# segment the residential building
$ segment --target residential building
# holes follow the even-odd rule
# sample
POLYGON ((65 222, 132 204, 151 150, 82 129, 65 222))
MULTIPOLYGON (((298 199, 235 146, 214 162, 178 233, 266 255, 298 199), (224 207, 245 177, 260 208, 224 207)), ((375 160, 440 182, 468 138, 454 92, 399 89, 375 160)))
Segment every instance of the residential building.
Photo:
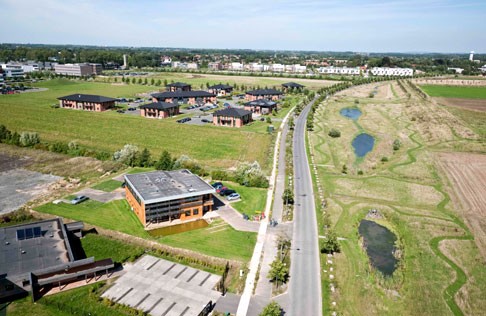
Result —
POLYGON ((486 65, 484 65, 480 68, 479 69, 484 75, 486 72, 486 65))
POLYGON ((457 74, 463 74, 461 73, 465 70, 462 68, 458 68, 448 67, 447 70, 449 71, 453 71, 457 74))
POLYGON ((222 70, 224 68, 222 63, 220 62, 209 62, 208 65, 208 69, 211 70, 222 70))
POLYGON ((271 64, 270 67, 270 71, 275 72, 284 72, 285 70, 285 66, 281 64, 271 64))
POLYGON ((4 74, 5 79, 10 79, 23 78, 24 76, 24 71, 21 64, 5 64, 5 63, 0 65, 4 74))
POLYGON ((304 89, 302 88, 305 88, 305 86, 294 82, 290 82, 282 84, 282 86, 285 92, 288 92, 290 90, 300 91, 304 89))
POLYGON ((249 65, 249 70, 252 71, 256 72, 260 72, 264 71, 264 65, 259 63, 252 63, 250 64, 249 65))
POLYGON ((192 88, 190 84, 179 82, 175 82, 166 85, 166 90, 169 91, 173 92, 178 91, 191 91, 192 88))
POLYGON ((250 101, 245 103, 244 105, 244 109, 250 111, 255 114, 270 114, 275 110, 277 109, 277 103, 273 101, 266 99, 258 99, 256 100, 250 101))
POLYGON ((236 62, 231 62, 233 63, 229 63, 228 68, 229 70, 238 71, 242 71, 244 69, 244 65, 242 63, 236 62))
POLYGON ((245 98, 247 101, 251 101, 259 99, 268 99, 274 101, 279 100, 283 94, 282 92, 275 89, 261 89, 257 90, 247 91, 246 94, 245 98))
POLYGON ((222 84, 218 84, 216 85, 215 85, 208 87, 208 91, 211 93, 215 94, 219 97, 229 95, 232 93, 233 89, 233 87, 229 85, 222 84))
POLYGON ((409 77, 413 76, 413 74, 414 70, 410 68, 399 68, 379 67, 373 67, 371 70, 371 74, 375 76, 405 76, 409 77))
POLYGON ((171 67, 174 68, 191 69, 198 69, 198 64, 194 62, 190 63, 177 61, 173 61, 171 64, 171 67))
POLYGON ((170 56, 161 56, 160 58, 160 62, 161 66, 171 66, 172 60, 170 56))
POLYGON ((296 64, 292 65, 292 66, 290 71, 296 73, 302 73, 306 72, 307 69, 305 65, 296 64))
POLYGON ((322 67, 318 68, 318 72, 322 74, 327 74, 346 75, 360 75, 361 73, 361 68, 359 67, 339 67, 330 66, 326 67, 322 67))
POLYGON ((57 98, 60 100, 60 107, 65 108, 81 110, 99 112, 107 110, 115 106, 116 99, 97 95, 77 94, 71 95, 57 98))
POLYGON ((71 241, 81 236, 81 231, 84 227, 83 222, 76 222, 64 224, 62 218, 57 218, 0 228, 0 240, 0 304, 26 296, 31 292, 33 301, 37 300, 43 292, 53 287, 64 285, 73 281, 86 280, 88 274, 90 278, 107 272, 114 267, 113 261, 109 259, 95 261, 93 257, 77 260, 75 254, 83 250, 76 248, 78 243, 72 243, 71 241))
POLYGON ((54 70, 56 74, 71 76, 79 76, 77 77, 86 76, 98 75, 102 73, 102 68, 101 64, 91 64, 85 63, 87 64, 58 64, 54 65, 54 70))
POLYGON ((234 108, 229 107, 224 109, 213 112, 213 124, 217 126, 241 127, 251 122, 252 120, 252 112, 244 109, 234 108))
POLYGON ((149 118, 158 118, 160 119, 170 117, 179 114, 179 104, 174 103, 162 102, 152 102, 154 103, 147 104, 140 106, 141 116, 149 118))
POLYGON ((126 185, 125 189, 127 201, 142 224, 146 226, 152 223, 159 223, 176 224, 185 221, 198 219, 208 212, 212 211, 214 203, 213 196, 215 189, 199 177, 193 174, 188 170, 165 171, 157 171, 133 174, 128 174, 124 176, 126 185))
POLYGON ((194 91, 167 91, 165 92, 152 94, 153 102, 162 102, 191 104, 192 105, 199 103, 199 104, 203 103, 216 103, 216 94, 207 92, 208 91, 201 91, 198 90, 194 91))

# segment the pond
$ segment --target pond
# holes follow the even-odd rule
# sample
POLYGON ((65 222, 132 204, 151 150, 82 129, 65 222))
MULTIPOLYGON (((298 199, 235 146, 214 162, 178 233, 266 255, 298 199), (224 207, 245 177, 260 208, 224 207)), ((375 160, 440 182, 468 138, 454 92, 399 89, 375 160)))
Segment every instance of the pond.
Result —
POLYGON ((179 224, 171 226, 163 227, 157 229, 149 230, 148 233, 152 236, 158 237, 176 234, 192 230, 197 229, 203 228, 208 226, 208 223, 204 220, 195 220, 197 221, 186 222, 188 223, 179 224))
POLYGON ((385 227, 380 225, 373 221, 365 220, 361 220, 359 227, 359 233, 363 238, 364 246, 366 249, 367 254, 373 267, 380 271, 385 276, 391 276, 396 268, 397 259, 394 256, 396 236, 389 230, 385 227))
POLYGON ((361 135, 356 136, 352 142, 352 145, 354 149, 356 156, 361 157, 363 157, 369 152, 373 149, 374 143, 374 137, 368 134, 364 133, 360 134, 361 135))
POLYGON ((357 108, 344 108, 340 110, 340 114, 345 117, 349 118, 353 120, 357 120, 362 114, 362 112, 357 108))

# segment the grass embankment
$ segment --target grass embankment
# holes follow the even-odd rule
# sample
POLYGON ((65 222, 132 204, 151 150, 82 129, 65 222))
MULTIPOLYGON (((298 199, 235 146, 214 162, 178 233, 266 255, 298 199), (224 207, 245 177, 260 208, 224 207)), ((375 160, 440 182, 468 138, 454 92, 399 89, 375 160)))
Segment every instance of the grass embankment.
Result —
POLYGON ((92 186, 93 189, 95 189, 107 192, 111 192, 121 187, 122 183, 122 182, 116 180, 110 179, 92 186))
POLYGON ((431 85, 420 85, 420 88, 430 96, 433 97, 456 98, 473 99, 486 99, 486 87, 479 87, 457 86, 453 86, 431 85))
MULTIPOLYGON (((429 143, 422 138, 421 131, 410 118, 422 109, 428 110, 426 101, 408 100, 396 98, 389 100, 377 98, 372 99, 356 96, 354 88, 344 92, 319 108, 315 116, 315 130, 310 135, 318 175, 328 206, 322 210, 329 214, 333 228, 339 237, 346 238, 340 241, 341 253, 333 257, 336 292, 332 294, 328 289, 330 283, 328 274, 323 273, 323 293, 328 293, 331 297, 323 297, 324 302, 337 301, 336 311, 345 315, 374 315, 378 314, 419 315, 460 315, 465 311, 454 297, 460 293, 464 306, 475 306, 482 303, 477 294, 484 293, 484 275, 473 269, 465 269, 463 262, 477 258, 478 250, 472 245, 470 251, 459 254, 463 261, 454 263, 452 258, 441 251, 440 244, 471 238, 469 230, 455 215, 447 193, 443 188, 442 179, 437 173, 432 149, 440 148, 440 143, 429 143), (400 263, 392 278, 385 278, 371 267, 365 252, 361 247, 357 230, 359 223, 371 208, 377 209, 385 216, 386 224, 398 236, 398 245, 402 252, 400 263), (360 126, 376 138, 374 149, 361 161, 355 162, 351 141, 357 131, 357 126, 352 121, 340 116, 339 109, 352 106, 358 97, 358 106, 363 113, 358 122, 360 126), (341 131, 341 138, 333 139, 326 134, 333 126, 341 131), (398 152, 392 149, 393 139, 400 139, 402 144, 398 152), (341 173, 343 164, 348 165, 348 174, 341 173)), ((439 121, 431 120, 428 127, 433 129, 439 121)), ((456 138, 442 140, 449 142, 465 140, 456 138)), ((324 264, 323 269, 329 270, 330 266, 324 264)), ((446 127, 453 130, 456 126, 446 127)), ((369 85, 369 91, 375 86, 369 85)), ((318 218, 323 218, 319 211, 318 218)))
POLYGON ((48 88, 48 91, 0 96, 0 123, 15 131, 29 131, 38 132, 42 140, 49 142, 59 141, 65 143, 75 140, 86 148, 111 152, 118 150, 126 144, 133 144, 142 148, 147 147, 156 158, 164 150, 169 150, 175 157, 185 154, 200 161, 204 165, 210 167, 233 167, 240 161, 259 161, 263 167, 266 163, 266 148, 270 148, 271 136, 267 134, 208 125, 200 126, 175 123, 176 118, 164 120, 147 119, 142 117, 109 111, 101 113, 52 108, 51 105, 58 102, 57 98, 74 93, 97 94, 113 97, 127 96, 137 92, 151 91, 152 87, 130 85, 126 86, 92 82, 72 81, 60 79, 37 83, 36 86, 48 88))

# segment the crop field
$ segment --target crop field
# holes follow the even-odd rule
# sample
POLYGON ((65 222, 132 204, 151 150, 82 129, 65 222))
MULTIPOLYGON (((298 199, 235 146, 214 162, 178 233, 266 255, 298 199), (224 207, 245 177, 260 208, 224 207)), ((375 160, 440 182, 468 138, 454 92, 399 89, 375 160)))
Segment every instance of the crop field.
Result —
POLYGON ((231 168, 241 161, 259 161, 262 166, 266 166, 267 157, 272 135, 222 127, 189 125, 175 123, 176 118, 164 120, 154 120, 131 115, 124 115, 111 111, 100 113, 51 108, 51 105, 57 103, 57 97, 75 93, 98 94, 114 97, 131 96, 135 93, 146 92, 150 87, 131 85, 124 86, 111 84, 61 80, 52 80, 36 84, 49 89, 46 91, 0 96, 0 123, 15 131, 29 131, 38 132, 42 141, 53 142, 59 141, 66 143, 75 140, 81 145, 89 149, 106 151, 111 153, 121 148, 126 144, 132 144, 150 149, 154 157, 158 157, 163 150, 167 150, 177 157, 184 154, 196 159, 205 166, 231 168))
MULTIPOLYGON (((463 222, 467 220, 456 200, 451 196, 447 181, 437 163, 437 152, 454 150, 463 151, 470 148, 485 149, 477 134, 444 108, 437 108, 432 102, 422 100, 409 88, 410 98, 395 84, 380 83, 351 88, 337 94, 324 103, 315 113, 314 130, 308 134, 310 153, 313 159, 315 186, 322 189, 326 203, 317 210, 318 214, 320 235, 325 234, 324 223, 330 221, 332 229, 340 239, 341 252, 334 255, 332 266, 327 263, 327 256, 321 256, 322 269, 328 271, 332 267, 334 272, 322 272, 324 312, 335 311, 341 315, 476 315, 486 293, 484 272, 469 263, 474 262, 484 267, 485 260, 473 239, 478 235, 463 222), (371 266, 358 233, 358 225, 371 209, 377 209, 382 216, 379 221, 396 235, 400 258, 399 265, 391 278, 386 278, 371 266), (376 139, 373 149, 363 158, 356 158, 351 142, 356 135, 365 131, 376 139), (340 115, 339 110, 356 106, 363 113, 356 122, 340 115), (327 135, 331 127, 341 131, 341 138, 333 138, 327 135), (392 144, 397 138, 401 143, 396 151, 392 144), (376 91, 374 98, 368 98, 371 91, 376 91), (335 291, 330 291, 331 283, 335 291)), ((464 184, 464 194, 469 197, 478 193, 469 192, 470 185, 464 184)), ((316 205, 321 205, 321 199, 316 196, 316 205)))
POLYGON ((457 98, 470 99, 486 99, 486 87, 480 87, 458 86, 452 86, 430 85, 421 85, 420 87, 429 95, 432 97, 457 98))

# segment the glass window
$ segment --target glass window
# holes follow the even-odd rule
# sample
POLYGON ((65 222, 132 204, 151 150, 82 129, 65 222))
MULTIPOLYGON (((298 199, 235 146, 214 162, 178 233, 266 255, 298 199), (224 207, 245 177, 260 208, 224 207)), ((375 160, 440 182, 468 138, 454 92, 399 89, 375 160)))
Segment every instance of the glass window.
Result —
POLYGON ((189 210, 187 211, 185 211, 185 216, 191 216, 191 211, 189 210))
POLYGON ((193 215, 198 215, 199 211, 199 209, 193 209, 193 215))

